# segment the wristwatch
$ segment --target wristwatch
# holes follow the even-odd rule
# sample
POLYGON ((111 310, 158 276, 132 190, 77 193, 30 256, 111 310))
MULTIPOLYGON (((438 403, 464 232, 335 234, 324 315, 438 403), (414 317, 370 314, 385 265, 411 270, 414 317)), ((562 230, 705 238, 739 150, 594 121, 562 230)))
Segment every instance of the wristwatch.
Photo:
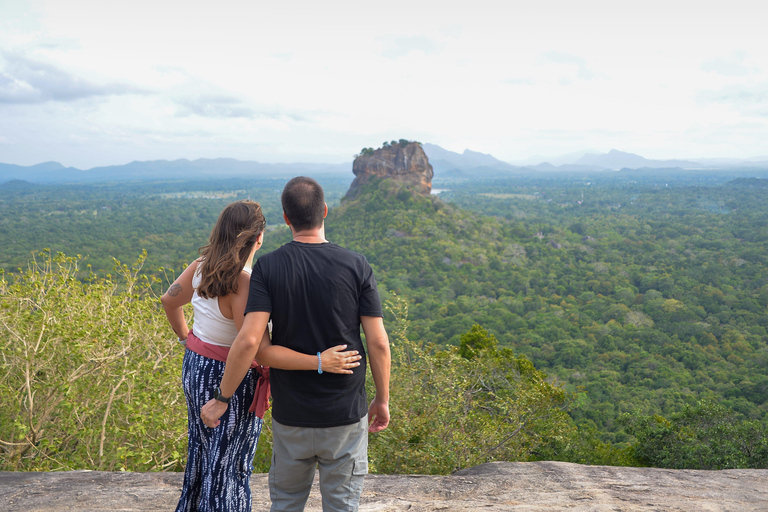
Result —
POLYGON ((230 397, 225 397, 221 395, 221 391, 219 386, 218 385, 215 389, 214 394, 214 399, 224 403, 229 404, 231 399, 231 395, 230 397))

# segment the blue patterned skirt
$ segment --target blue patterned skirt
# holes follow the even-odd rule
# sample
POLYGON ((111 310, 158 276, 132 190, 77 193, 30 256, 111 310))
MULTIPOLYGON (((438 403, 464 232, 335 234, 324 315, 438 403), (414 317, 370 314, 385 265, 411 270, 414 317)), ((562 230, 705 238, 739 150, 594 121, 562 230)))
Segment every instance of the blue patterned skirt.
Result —
POLYGON ((219 426, 215 428, 207 428, 200 418, 201 407, 212 398, 215 387, 219 385, 224 372, 225 363, 202 356, 190 350, 186 350, 183 362, 182 381, 188 407, 188 456, 182 493, 175 512, 251 512, 251 494, 249 482, 253 467, 253 460, 262 426, 262 419, 247 411, 253 400, 258 374, 255 370, 250 369, 232 398, 219 426))

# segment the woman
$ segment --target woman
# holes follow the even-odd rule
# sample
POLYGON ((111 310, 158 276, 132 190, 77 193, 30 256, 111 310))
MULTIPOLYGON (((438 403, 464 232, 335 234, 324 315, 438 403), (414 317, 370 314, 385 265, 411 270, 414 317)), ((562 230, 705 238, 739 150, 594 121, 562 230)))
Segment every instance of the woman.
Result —
MULTIPOLYGON (((182 381, 188 407, 188 457, 183 488, 177 511, 251 511, 251 496, 249 482, 256 447, 261 430, 263 412, 266 407, 268 371, 254 362, 234 395, 230 398, 227 412, 221 419, 223 428, 209 429, 200 420, 200 409, 214 394, 223 375, 227 353, 243 323, 252 259, 262 243, 266 223, 259 204, 252 201, 239 201, 229 205, 222 211, 206 246, 200 249, 201 257, 190 264, 161 298, 168 319, 180 342, 186 346, 182 371, 182 381), (182 306, 191 302, 194 313, 194 332, 188 328, 182 306)), ((321 353, 323 369, 333 373, 351 373, 351 368, 360 364, 355 361, 361 357, 355 352, 342 352, 346 346, 336 346, 321 353)), ((317 369, 317 357, 286 350, 291 369, 317 369)), ((265 331, 263 342, 269 343, 269 335, 265 331)))

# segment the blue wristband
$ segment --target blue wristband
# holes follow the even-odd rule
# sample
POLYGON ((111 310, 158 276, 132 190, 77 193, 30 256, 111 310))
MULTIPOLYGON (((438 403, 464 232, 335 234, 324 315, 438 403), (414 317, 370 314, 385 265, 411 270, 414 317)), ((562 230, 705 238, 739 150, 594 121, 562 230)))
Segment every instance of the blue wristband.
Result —
POLYGON ((317 352, 318 362, 318 373, 321 374, 323 373, 322 366, 321 352, 317 352))

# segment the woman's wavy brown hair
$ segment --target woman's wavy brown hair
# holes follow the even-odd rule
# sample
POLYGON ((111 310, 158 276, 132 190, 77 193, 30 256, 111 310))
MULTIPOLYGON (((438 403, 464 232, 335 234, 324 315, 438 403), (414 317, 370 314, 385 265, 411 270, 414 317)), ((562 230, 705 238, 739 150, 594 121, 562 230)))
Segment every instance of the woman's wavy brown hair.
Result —
POLYGON ((259 203, 247 199, 229 204, 221 213, 211 233, 208 244, 198 249, 202 260, 200 266, 201 281, 197 289, 198 295, 204 298, 213 298, 223 296, 237 291, 238 276, 246 264, 251 251, 259 236, 265 230, 266 222, 259 203))

